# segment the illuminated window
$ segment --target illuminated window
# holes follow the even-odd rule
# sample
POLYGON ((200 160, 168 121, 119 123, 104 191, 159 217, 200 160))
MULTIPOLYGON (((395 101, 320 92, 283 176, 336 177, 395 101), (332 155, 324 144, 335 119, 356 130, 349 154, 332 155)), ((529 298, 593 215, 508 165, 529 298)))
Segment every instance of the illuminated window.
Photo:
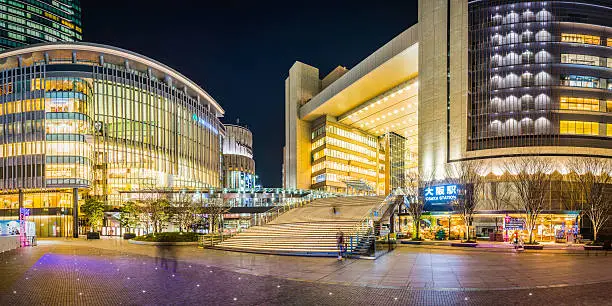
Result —
POLYGON ((599 66, 606 66, 607 59, 596 56, 577 54, 561 54, 561 62, 563 63, 578 64, 582 65, 599 66))
POLYGON ((607 112, 612 112, 612 100, 607 100, 606 103, 607 112))
POLYGON ((566 97, 560 97, 560 109, 565 110, 576 110, 595 111, 599 111, 599 99, 584 98, 566 97))
POLYGON ((595 135, 595 136, 599 135, 599 122, 569 121, 560 120, 560 134, 565 134, 588 135, 595 135))
POLYGON ((612 124, 607 124, 607 129, 606 133, 607 131, 606 135, 610 137, 612 137, 612 124))
POLYGON ((575 87, 596 88, 600 88, 600 82, 599 78, 588 76, 565 75, 561 76, 562 85, 567 86, 575 87))
POLYGON ((612 38, 607 38, 607 46, 612 47, 612 38))
POLYGON ((564 42, 578 43, 587 44, 599 45, 601 42, 601 38, 598 36, 589 35, 581 34, 574 34, 562 33, 562 37, 561 41, 564 42))

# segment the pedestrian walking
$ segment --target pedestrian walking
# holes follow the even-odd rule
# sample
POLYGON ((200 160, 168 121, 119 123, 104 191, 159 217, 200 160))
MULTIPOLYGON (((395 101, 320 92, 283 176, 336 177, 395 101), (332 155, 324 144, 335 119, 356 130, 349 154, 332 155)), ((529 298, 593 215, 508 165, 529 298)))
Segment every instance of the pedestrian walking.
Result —
POLYGON ((344 239, 344 234, 342 231, 338 231, 336 236, 337 240, 338 256, 338 260, 342 260, 343 258, 344 239))

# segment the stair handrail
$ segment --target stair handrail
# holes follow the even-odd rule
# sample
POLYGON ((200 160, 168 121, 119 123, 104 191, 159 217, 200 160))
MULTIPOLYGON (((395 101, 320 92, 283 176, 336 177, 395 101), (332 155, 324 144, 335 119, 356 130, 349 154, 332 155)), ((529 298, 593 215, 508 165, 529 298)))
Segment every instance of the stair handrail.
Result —
POLYGON ((358 244, 361 236, 363 237, 367 232, 367 229, 371 227, 371 223, 373 223, 374 215, 374 211, 380 211, 385 205, 389 205, 389 200, 393 199, 394 195, 391 193, 385 197, 385 198, 378 206, 370 208, 363 216, 361 220, 350 230, 351 249, 346 251, 350 253, 352 252, 352 248, 358 244), (353 236, 355 239, 355 243, 353 246, 352 240, 353 236))

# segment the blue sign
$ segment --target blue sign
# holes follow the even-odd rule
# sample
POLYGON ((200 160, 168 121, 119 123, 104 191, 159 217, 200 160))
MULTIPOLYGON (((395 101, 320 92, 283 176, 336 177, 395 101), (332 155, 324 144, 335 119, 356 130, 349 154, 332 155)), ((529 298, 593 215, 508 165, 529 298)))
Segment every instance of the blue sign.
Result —
POLYGON ((216 134, 218 134, 218 130, 209 123, 203 118, 201 118, 194 113, 192 116, 193 120, 197 122, 199 124, 211 130, 216 134))
POLYGON ((459 185, 453 184, 448 184, 444 185, 439 185, 427 187, 422 190, 425 201, 433 205, 440 204, 446 204, 452 201, 457 199, 459 192, 459 185))
POLYGON ((525 219, 521 218, 513 218, 506 216, 504 219, 504 229, 507 230, 521 230, 525 229, 525 219))

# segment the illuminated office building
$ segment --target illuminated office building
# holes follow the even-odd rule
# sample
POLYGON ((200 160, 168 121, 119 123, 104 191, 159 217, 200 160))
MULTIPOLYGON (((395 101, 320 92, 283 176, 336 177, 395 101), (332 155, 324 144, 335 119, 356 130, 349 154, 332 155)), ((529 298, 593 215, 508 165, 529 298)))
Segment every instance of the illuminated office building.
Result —
POLYGON ((80 0, 2 0, 0 3, 0 51, 21 46, 45 42, 70 42, 82 40, 81 16, 80 0))
POLYGON ((504 165, 522 156, 543 156, 552 159, 557 177, 551 188, 547 211, 580 210, 579 203, 562 199, 561 181, 567 172, 567 160, 584 157, 612 158, 612 20, 612 0, 597 1, 419 0, 419 23, 401 33, 351 69, 338 67, 322 79, 317 68, 297 61, 291 68, 285 83, 285 136, 283 181, 285 188, 318 189, 352 194, 370 192, 385 194, 403 185, 406 174, 417 170, 423 175, 431 174, 436 180, 445 180, 447 164, 474 159, 484 166, 487 178, 499 178, 505 171, 504 165))
POLYGON ((298 62, 291 67, 285 86, 286 94, 284 184, 290 188, 313 188, 344 192, 355 179, 365 183, 379 193, 385 193, 401 184, 402 178, 395 169, 418 169, 422 172, 434 171, 436 177, 443 178, 446 164, 469 159, 482 160, 492 174, 500 174, 500 165, 512 156, 533 155, 554 156, 561 161, 570 156, 612 157, 612 121, 609 115, 612 111, 612 29, 608 13, 612 12, 612 1, 507 1, 429 0, 419 2, 419 22, 403 32, 351 69, 339 67, 321 79, 317 68, 298 62))
POLYGON ((219 119, 225 112, 212 97, 192 81, 165 65, 135 53, 108 46, 84 43, 63 43, 59 44, 40 44, 0 53, 0 191, 1 218, 14 218, 19 207, 32 208, 31 221, 36 221, 38 236, 69 236, 74 234, 73 213, 85 196, 96 196, 112 207, 118 207, 123 202, 139 196, 138 191, 157 190, 193 190, 201 188, 222 187, 222 143, 225 130, 219 119))

